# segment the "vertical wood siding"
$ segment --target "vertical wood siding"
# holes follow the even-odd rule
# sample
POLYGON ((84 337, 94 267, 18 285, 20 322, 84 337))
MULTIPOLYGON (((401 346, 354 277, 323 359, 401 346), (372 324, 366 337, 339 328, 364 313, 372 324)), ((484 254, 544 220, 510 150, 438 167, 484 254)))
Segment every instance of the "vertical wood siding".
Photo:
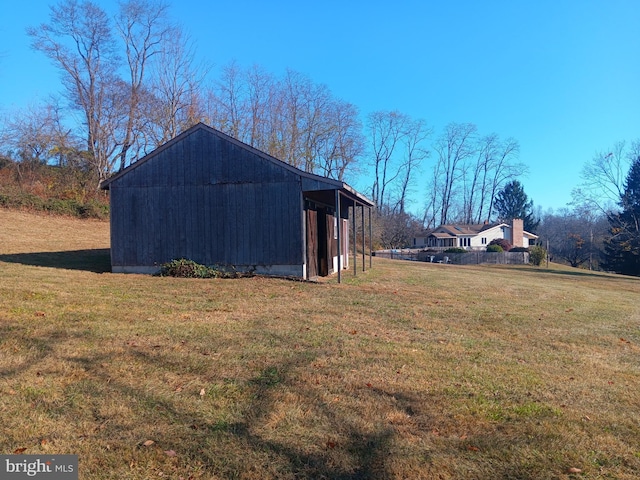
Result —
POLYGON ((302 265, 304 248, 302 234, 301 183, 298 175, 253 152, 202 129, 196 129, 190 135, 160 151, 152 158, 113 181, 110 186, 112 215, 112 265, 117 266, 155 266, 182 256, 204 264, 261 265, 302 265))

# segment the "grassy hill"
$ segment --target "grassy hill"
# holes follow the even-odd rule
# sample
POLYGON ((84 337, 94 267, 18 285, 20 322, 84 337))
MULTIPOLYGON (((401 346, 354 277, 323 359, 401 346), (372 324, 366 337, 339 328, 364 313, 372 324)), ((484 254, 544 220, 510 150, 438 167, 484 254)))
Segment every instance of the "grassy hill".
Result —
POLYGON ((640 470, 640 280, 561 267, 460 266, 375 260, 372 271, 346 274, 342 286, 333 278, 318 284, 261 278, 194 280, 108 273, 108 223, 0 210, 0 453, 78 453, 81 479, 346 478, 433 478, 444 479, 639 478, 640 470))

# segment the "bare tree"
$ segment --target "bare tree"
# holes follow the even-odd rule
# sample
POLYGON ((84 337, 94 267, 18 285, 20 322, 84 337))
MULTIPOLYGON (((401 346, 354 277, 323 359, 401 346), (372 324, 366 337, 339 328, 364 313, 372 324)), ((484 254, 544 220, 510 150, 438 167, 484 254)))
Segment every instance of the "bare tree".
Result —
POLYGON ((432 133, 432 129, 427 126, 424 120, 408 120, 407 122, 402 141, 404 145, 404 161, 402 165, 402 171, 397 208, 400 213, 404 213, 406 208, 407 198, 414 175, 415 171, 419 167, 423 160, 429 156, 430 152, 424 147, 424 143, 432 133))
POLYGON ((477 209, 480 215, 484 207, 485 198, 487 197, 488 179, 491 169, 491 164, 495 156, 498 140, 497 135, 493 134, 478 140, 476 158, 476 162, 464 170, 464 222, 470 224, 475 223, 476 213, 477 209))
POLYGON ((319 167, 319 152, 331 132, 330 110, 333 99, 329 90, 325 85, 314 84, 306 77, 299 85, 300 114, 297 119, 298 123, 297 131, 300 136, 298 157, 302 159, 301 168, 308 172, 315 172, 319 167))
POLYGON ((598 152, 592 159, 583 166, 580 176, 582 182, 572 193, 572 203, 577 206, 582 205, 606 213, 612 210, 624 193, 624 183, 632 161, 640 152, 640 142, 633 142, 629 150, 624 140, 616 143, 612 148, 602 152, 598 152))
POLYGON ((379 244, 380 248, 405 248, 411 246, 413 238, 419 235, 422 230, 422 224, 416 217, 406 212, 393 211, 387 206, 383 206, 383 209, 377 210, 374 218, 376 235, 375 243, 379 244))
POLYGON ((246 73, 246 77, 248 101, 248 143, 255 147, 266 151, 270 151, 270 128, 268 127, 270 118, 269 112, 274 106, 276 91, 276 82, 273 76, 265 71, 262 67, 254 64, 246 73))
POLYGON ((371 193, 372 199, 379 208, 389 203, 389 187, 401 174, 401 168, 394 160, 400 142, 405 134, 405 130, 409 117, 397 111, 378 111, 370 114, 368 118, 368 127, 373 157, 374 177, 371 193))
POLYGON ((88 151, 101 181, 111 172, 113 164, 112 155, 116 147, 114 141, 114 127, 118 114, 118 96, 113 87, 118 84, 115 73, 119 63, 114 40, 111 31, 109 19, 104 11, 97 5, 89 1, 79 3, 75 0, 67 0, 57 6, 51 7, 50 23, 27 29, 28 34, 32 39, 33 48, 45 54, 64 73, 62 78, 66 91, 66 95, 71 105, 82 113, 86 129, 86 142, 88 151))
POLYGON ((56 145, 56 125, 58 118, 54 105, 37 105, 15 112, 7 119, 4 146, 9 148, 17 161, 24 162, 32 162, 42 164, 46 164, 54 159, 53 152, 56 145))
POLYGON ((331 103, 325 115, 325 122, 328 124, 325 131, 325 137, 319 145, 316 161, 319 171, 322 175, 340 180, 344 180, 347 170, 352 169, 363 152, 364 148, 364 140, 361 132, 362 128, 358 115, 357 107, 349 103, 337 100, 331 103))
POLYGON ((440 170, 441 166, 440 162, 435 162, 434 167, 433 165, 431 176, 427 181, 427 191, 424 211, 422 221, 424 227, 428 229, 436 227, 439 216, 438 210, 439 204, 438 197, 439 199, 439 183, 441 176, 440 170))
POLYGON ((492 148, 486 152, 491 153, 486 159, 482 172, 483 176, 481 192, 481 198, 478 204, 478 211, 475 222, 480 223, 485 220, 491 220, 493 214, 495 201, 496 197, 505 184, 521 175, 527 173, 527 166, 521 163, 513 163, 517 158, 519 151, 519 143, 514 138, 510 138, 505 141, 492 144, 492 148))
POLYGON ((454 204, 460 181, 464 175, 464 170, 467 160, 475 154, 476 150, 475 136, 478 128, 472 124, 462 124, 450 123, 436 143, 434 148, 437 154, 436 165, 434 172, 433 186, 436 190, 438 196, 439 224, 445 224, 452 219, 454 204))
POLYGON ((92 173, 92 165, 87 159, 86 150, 82 149, 83 142, 72 133, 74 132, 63 124, 60 106, 53 100, 49 103, 31 106, 14 112, 6 120, 0 140, 0 144, 7 148, 7 158, 11 158, 15 173, 15 178, 20 188, 38 188, 40 194, 47 194, 55 189, 55 184, 61 184, 67 194, 79 192, 72 184, 83 183, 83 190, 87 182, 95 183, 92 173), (51 170, 51 166, 58 167, 51 170))
POLYGON ((119 169, 122 170, 131 160, 128 156, 129 150, 139 141, 144 125, 148 119, 147 115, 142 115, 141 108, 145 94, 144 90, 147 73, 151 59, 161 51, 165 40, 171 30, 167 23, 166 14, 168 7, 165 3, 157 3, 150 0, 130 0, 121 4, 119 13, 117 17, 116 26, 120 36, 124 43, 129 76, 127 87, 128 93, 126 97, 125 116, 122 133, 118 142, 119 146, 119 152, 116 157, 119 162, 119 169))
POLYGON ((224 68, 222 79, 217 85, 215 91, 210 93, 211 100, 209 114, 217 128, 302 170, 342 179, 347 169, 353 167, 361 153, 363 143, 357 109, 353 105, 334 98, 327 86, 316 84, 303 74, 288 69, 282 79, 277 79, 256 65, 244 71, 235 62, 224 68))
POLYGON ((555 213, 543 214, 539 229, 540 238, 544 241, 548 240, 550 247, 550 252, 557 261, 563 261, 574 267, 589 266, 589 269, 598 269, 602 255, 604 239, 608 232, 608 224, 606 216, 596 211, 581 208, 570 210, 565 208, 555 213))
POLYGON ((278 111, 280 132, 278 136, 282 140, 279 146, 280 158, 290 164, 298 168, 309 171, 311 167, 309 149, 305 148, 309 143, 314 121, 314 116, 317 110, 313 104, 313 87, 309 78, 292 70, 288 70, 279 85, 280 95, 280 102, 278 111))
POLYGON ((216 96, 218 106, 214 123, 219 129, 233 137, 243 141, 245 140, 245 128, 244 123, 246 119, 245 104, 244 100, 245 96, 246 86, 244 83, 243 72, 237 62, 233 61, 223 68, 222 74, 220 79, 217 83, 216 96))
POLYGON ((481 223, 492 218, 495 198, 500 189, 509 181, 526 172, 526 166, 517 162, 519 147, 518 142, 511 138, 501 141, 497 133, 478 138, 476 125, 470 124, 453 124, 447 126, 435 143, 435 150, 437 154, 428 188, 423 221, 427 228, 434 227, 438 222, 442 224, 457 221, 468 224, 481 223))
POLYGON ((314 173, 318 172, 330 177, 342 179, 348 167, 352 167, 361 153, 363 143, 357 109, 352 105, 335 98, 326 85, 313 83, 308 77, 289 70, 280 84, 280 92, 275 96, 281 100, 275 103, 280 131, 278 138, 285 139, 284 159, 289 163, 308 172, 314 173))
POLYGON ((152 86, 153 98, 153 107, 150 115, 153 125, 151 131, 153 148, 158 146, 173 138, 183 131, 201 120, 206 120, 202 94, 204 80, 209 70, 208 64, 195 62, 195 46, 181 28, 175 27, 163 39, 162 47, 156 56, 156 60, 153 64, 152 86))

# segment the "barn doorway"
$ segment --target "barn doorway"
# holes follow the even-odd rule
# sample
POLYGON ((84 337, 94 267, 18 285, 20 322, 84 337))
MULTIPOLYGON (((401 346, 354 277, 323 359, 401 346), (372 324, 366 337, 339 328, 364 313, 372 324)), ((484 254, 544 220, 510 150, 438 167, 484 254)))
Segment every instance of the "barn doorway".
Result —
POLYGON ((334 237, 334 216, 330 213, 328 208, 318 205, 313 202, 307 202, 306 219, 307 255, 307 274, 308 278, 313 278, 319 276, 327 276, 333 272, 333 264, 332 245, 334 237))

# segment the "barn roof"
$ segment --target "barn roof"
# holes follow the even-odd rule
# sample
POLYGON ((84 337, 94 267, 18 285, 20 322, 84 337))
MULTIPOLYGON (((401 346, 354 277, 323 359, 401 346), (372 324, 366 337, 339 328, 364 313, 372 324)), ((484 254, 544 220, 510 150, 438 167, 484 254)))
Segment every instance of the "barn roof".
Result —
POLYGON ((374 206, 373 202, 344 182, 326 177, 303 171, 266 153, 240 141, 220 131, 202 123, 199 123, 180 134, 173 139, 167 142, 121 171, 114 174, 99 185, 101 189, 108 190, 113 182, 151 160, 163 151, 182 140, 196 131, 203 130, 224 140, 250 151, 254 154, 298 175, 303 179, 310 190, 339 190, 341 194, 360 204, 370 207, 374 206))

